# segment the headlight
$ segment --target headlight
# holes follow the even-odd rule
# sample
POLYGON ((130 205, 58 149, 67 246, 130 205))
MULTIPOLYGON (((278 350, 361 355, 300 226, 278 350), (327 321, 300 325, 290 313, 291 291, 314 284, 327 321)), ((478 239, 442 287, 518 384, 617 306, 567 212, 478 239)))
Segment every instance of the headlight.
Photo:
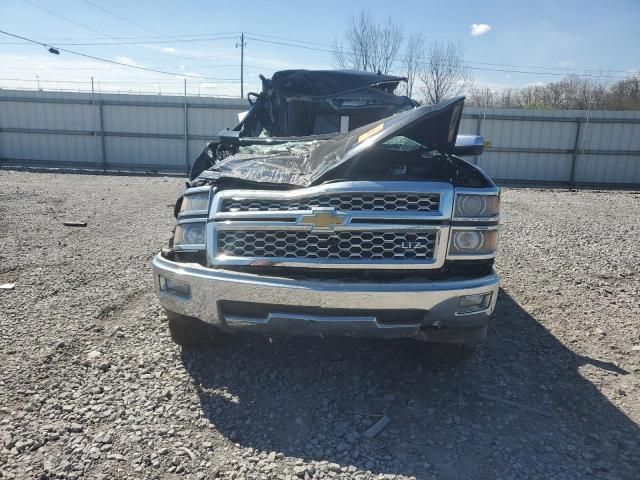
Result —
POLYGON ((194 193, 195 194, 185 195, 183 198, 180 210, 180 214, 191 213, 199 211, 207 212, 209 207, 209 193, 207 190, 206 192, 194 193))
POLYGON ((497 230, 484 230, 462 229, 452 229, 451 240, 449 248, 449 254, 456 255, 486 255, 494 253, 497 248, 497 230))
POLYGON ((483 239, 481 233, 476 231, 460 231, 454 233, 453 240, 454 249, 458 251, 476 251, 482 244, 483 239))
POLYGON ((475 217, 480 218, 493 217, 499 215, 499 196, 497 195, 469 194, 458 194, 456 197, 455 212, 454 217, 459 218, 471 218, 475 217))
POLYGON ((182 223, 177 225, 174 236, 174 247, 187 246, 185 245, 204 247, 205 241, 205 222, 194 222, 190 223, 182 223))

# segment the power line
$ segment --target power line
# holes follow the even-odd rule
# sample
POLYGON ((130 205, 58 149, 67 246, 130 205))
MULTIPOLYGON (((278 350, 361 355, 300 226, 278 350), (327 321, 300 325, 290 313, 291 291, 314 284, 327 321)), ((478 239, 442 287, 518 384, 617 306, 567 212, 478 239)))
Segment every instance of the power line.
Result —
MULTIPOLYGON (((47 73, 51 71, 48 67, 42 68, 34 66, 28 67, 7 67, 6 71, 28 71, 43 72, 47 73)), ((209 68, 213 69, 220 68, 239 68, 241 64, 225 64, 223 65, 189 65, 189 68, 207 69, 209 68)), ((76 67, 62 67, 54 66, 55 70, 96 70, 96 66, 90 67, 84 67, 80 66, 76 67)), ((245 67, 261 69, 272 69, 273 67, 258 65, 250 65, 245 63, 245 67)), ((151 66, 154 68, 178 68, 180 67, 170 66, 165 67, 161 66, 151 66)), ((113 72, 113 70, 109 70, 110 67, 105 66, 103 71, 106 73, 113 72)), ((247 74, 245 72, 245 78, 247 78, 247 74)), ((179 75, 177 72, 175 75, 179 75)))
MULTIPOLYGON (((482 65, 530 69, 562 70, 592 72, 595 71, 606 71, 610 73, 629 73, 625 70, 615 70, 599 68, 560 67, 539 66, 529 65, 520 65, 475 61, 467 60, 466 63, 482 65)), ((331 53, 335 53, 335 45, 317 42, 313 42, 278 36, 262 34, 253 32, 248 32, 249 35, 299 43, 325 47, 329 49, 319 49, 319 51, 326 51, 331 53)))
MULTIPOLYGON (((107 93, 111 94, 118 93, 139 94, 154 95, 163 96, 168 94, 160 94, 156 91, 146 91, 127 89, 120 89, 116 90, 111 90, 101 93, 107 93)), ((47 91, 66 92, 91 92, 91 89, 77 89, 55 88, 47 88, 47 91)), ((29 91, 33 91, 37 89, 25 87, 11 87, 12 90, 29 91)), ((218 94, 214 96, 217 98, 234 98, 238 99, 236 95, 230 95, 218 94)), ((181 87, 176 93, 167 95, 173 96, 178 95, 183 96, 181 87)))
POLYGON ((606 71, 610 73, 628 73, 628 70, 615 70, 600 68, 588 68, 566 67, 559 67, 537 66, 516 65, 512 64, 508 64, 485 62, 480 62, 468 60, 467 59, 466 63, 485 65, 498 66, 518 68, 529 68, 538 69, 557 70, 580 71, 587 72, 602 71, 606 71))
POLYGON ((150 32, 159 35, 164 35, 157 31, 150 29, 124 17, 102 7, 89 0, 84 0, 85 2, 109 15, 110 15, 123 21, 139 28, 150 32))
MULTIPOLYGON (((141 70, 164 74, 168 75, 200 79, 211 80, 215 81, 215 79, 211 78, 186 74, 182 74, 164 71, 140 66, 128 64, 90 55, 62 48, 58 48, 56 49, 70 54, 103 62, 141 70)), ((27 41, 36 44, 43 46, 46 48, 50 48, 52 46, 41 42, 0 30, 0 33, 27 41)))
POLYGON ((311 45, 322 46, 331 48, 335 48, 335 45, 325 44, 327 43, 314 42, 283 37, 279 36, 269 35, 253 32, 246 32, 251 35, 256 36, 279 40, 289 41, 299 43, 311 45))
MULTIPOLYGON (((163 35, 162 33, 148 28, 129 19, 104 8, 96 4, 90 0, 84 0, 85 2, 102 11, 112 16, 128 23, 142 29, 161 36, 163 35)), ((166 43, 189 42, 201 42, 199 43, 215 40, 225 40, 235 38, 231 36, 221 36, 211 37, 207 38, 174 39, 162 41, 142 42, 145 43, 166 43)))
MULTIPOLYGON (((42 6, 35 3, 30 0, 23 0, 27 3, 56 17, 64 20, 80 27, 98 34, 106 38, 110 38, 113 40, 117 40, 117 38, 88 26, 78 22, 69 18, 59 14, 47 8, 42 6)), ((136 48, 143 50, 148 51, 155 53, 159 53, 165 56, 175 56, 170 53, 166 53, 162 51, 155 50, 136 44, 131 44, 136 48)), ((188 58, 186 55, 184 58, 188 58)), ((79 46, 79 44, 75 46, 79 46)))
MULTIPOLYGON (((598 67, 571 67, 528 65, 511 64, 507 63, 484 62, 471 60, 466 60, 467 64, 484 65, 522 69, 538 69, 559 71, 598 72, 618 73, 627 74, 628 70, 617 70, 598 67)), ((242 33, 238 31, 226 31, 228 32, 191 34, 163 35, 140 37, 142 36, 116 37, 111 36, 109 37, 118 40, 136 40, 170 38, 177 39, 173 41, 196 42, 214 40, 220 35, 234 35, 242 33), (193 37, 207 37, 205 39, 193 37)), ((265 38, 254 38, 258 41, 262 41, 270 43, 266 39, 284 40, 278 43, 286 46, 301 47, 300 45, 294 45, 285 42, 291 42, 327 48, 310 48, 310 49, 328 53, 335 53, 335 45, 331 45, 326 43, 316 42, 254 32, 246 32, 249 36, 265 38)), ((50 40, 81 40, 84 38, 91 39, 96 37, 51 37, 50 40)), ((64 45, 76 46, 83 45, 102 45, 97 43, 69 43, 64 45)), ((147 30, 155 32, 155 31, 134 23, 136 25, 147 30)), ((162 42, 148 42, 140 41, 141 44, 148 43, 164 43, 162 42)), ((88 0, 84 0, 90 3, 94 4, 88 0)), ((123 20, 127 21, 123 16, 123 20)), ((133 44, 138 42, 130 42, 133 44)))
MULTIPOLYGON (((472 70, 522 74, 561 76, 570 75, 566 72, 559 72, 556 67, 533 66, 526 66, 486 62, 469 61, 465 61, 466 66, 472 70), (526 70, 533 69, 556 70, 552 72, 526 70), (490 65, 490 67, 480 67, 472 65, 490 65), (495 67, 511 67, 509 68, 493 68, 495 67)), ((231 39, 235 37, 223 36, 219 34, 209 34, 208 38, 164 40, 145 42, 117 42, 83 43, 69 43, 60 45, 86 46, 133 45, 143 49, 168 56, 181 58, 205 59, 209 57, 180 55, 180 56, 148 49, 138 45, 146 43, 154 43, 189 42, 193 41, 198 42, 231 39)), ((289 41, 270 40, 253 36, 248 38, 260 42, 328 53, 336 53, 335 48, 321 48, 309 45, 329 45, 316 42, 310 42, 263 34, 253 33, 253 35, 289 41), (289 42, 304 43, 308 45, 294 44, 289 42)), ((118 40, 118 37, 114 37, 99 31, 56 13, 29 0, 23 0, 27 3, 45 11, 57 17, 108 38, 118 40)), ((611 72, 628 73, 622 70, 608 70, 609 73, 578 73, 577 76, 586 77, 609 78, 625 78, 627 75, 612 75, 611 72)), ((101 59, 103 61, 135 68, 144 68, 107 60, 101 59)), ((592 72, 599 69, 584 70, 576 68, 565 68, 569 70, 583 72, 592 72)), ((92 58, 92 56, 69 51, 67 52, 92 58)), ((160 72, 166 74, 181 75, 168 72, 160 72)), ((273 67, 259 66, 258 68, 275 68, 273 67)), ((160 36, 160 38, 169 38, 169 36, 160 36)), ((241 66, 244 61, 241 57, 241 66)), ((84 0, 91 4, 90 0, 84 0)), ((151 29, 147 30, 157 33, 151 29)), ((202 36, 205 34, 197 34, 202 36)))
MULTIPOLYGON (((545 75, 560 76, 564 77, 570 75, 565 72, 542 72, 522 70, 509 69, 505 69, 485 67, 475 67, 467 65, 467 67, 473 70, 488 71, 509 73, 526 74, 545 75)), ((593 74, 589 74, 584 73, 580 74, 572 74, 581 77, 613 78, 625 78, 625 76, 615 75, 593 74)))
MULTIPOLYGON (((468 68, 472 70, 489 71, 509 73, 542 75, 563 76, 569 75, 567 73, 553 72, 544 72, 521 70, 471 66, 466 62, 468 68)), ((335 49, 331 50, 302 45, 298 45, 284 42, 261 39, 254 37, 247 37, 247 38, 255 41, 291 47, 331 53, 338 53, 335 49)), ((585 77, 612 78, 625 78, 625 76, 615 75, 592 74, 583 73, 574 75, 585 77)), ((426 65, 426 62, 419 62, 423 65, 426 65)))
MULTIPOLYGON (((208 37, 214 35, 236 35, 242 33, 239 31, 225 31, 227 32, 222 32, 202 34, 190 34, 168 35, 140 36, 111 36, 111 38, 122 40, 138 40, 168 38, 179 38, 208 37)), ((102 39, 105 35, 101 35, 98 37, 93 36, 81 37, 41 37, 45 40, 56 41, 60 40, 67 41, 92 40, 97 40, 102 39)))
POLYGON ((322 48, 315 47, 302 45, 298 45, 279 41, 271 40, 261 39, 254 37, 248 37, 246 38, 260 42, 273 44, 292 47, 316 51, 331 53, 335 53, 336 51, 335 49, 331 50, 322 48))
MULTIPOLYGON (((202 42, 222 40, 233 39, 237 37, 233 36, 222 36, 220 37, 212 37, 204 39, 188 39, 166 40, 133 41, 101 42, 73 42, 69 43, 63 42, 56 42, 56 45, 67 46, 102 46, 125 45, 137 45, 177 43, 194 42, 202 42)), ((23 42, 3 42, 2 45, 21 45, 26 44, 23 42)), ((116 37, 107 37, 111 39, 116 37)))
MULTIPOLYGON (((274 66, 258 65, 254 64, 253 66, 259 68, 273 69, 274 70, 285 68, 289 68, 293 65, 294 66, 298 66, 309 69, 311 68, 322 69, 332 68, 326 65, 311 64, 309 63, 303 63, 287 60, 285 66, 274 66)), ((270 61, 263 56, 252 55, 245 53, 245 57, 247 58, 265 61, 270 61)))
MULTIPOLYGON (((104 37, 109 38, 111 37, 105 33, 83 24, 64 16, 57 13, 47 8, 35 3, 30 0, 22 0, 31 5, 56 17, 64 20, 80 27, 98 34, 104 37)), ((135 47, 148 51, 153 51, 153 50, 140 46, 135 47)))
POLYGON ((30 5, 48 13, 56 17, 66 21, 87 30, 91 31, 100 35, 104 37, 108 37, 108 35, 104 33, 82 24, 64 16, 57 13, 47 8, 42 6, 35 3, 30 0, 22 0, 26 3, 30 5))
MULTIPOLYGON (((116 81, 100 80, 100 83, 109 84, 160 84, 158 83, 169 85, 177 84, 183 80, 182 77, 181 79, 177 79, 173 82, 165 80, 161 81, 153 79, 146 81, 134 81, 136 80, 128 81, 124 80, 120 81, 116 81)), ((68 83, 83 84, 90 83, 90 80, 83 81, 81 80, 51 80, 40 78, 39 82, 58 83, 68 83)), ((239 80, 231 78, 229 79, 210 79, 205 80, 211 81, 215 81, 215 83, 219 83, 236 84, 240 83, 239 80)), ((13 81, 36 82, 39 80, 19 78, 0 78, 1 81, 13 81)))

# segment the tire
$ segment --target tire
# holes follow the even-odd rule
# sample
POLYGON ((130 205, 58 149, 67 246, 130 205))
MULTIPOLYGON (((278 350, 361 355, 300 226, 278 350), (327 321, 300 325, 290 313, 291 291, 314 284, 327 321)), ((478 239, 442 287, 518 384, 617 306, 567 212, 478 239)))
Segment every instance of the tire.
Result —
POLYGON ((222 333, 214 327, 194 317, 185 316, 165 309, 168 321, 169 329, 172 340, 177 344, 184 347, 197 347, 208 346, 213 344, 220 340, 222 333))

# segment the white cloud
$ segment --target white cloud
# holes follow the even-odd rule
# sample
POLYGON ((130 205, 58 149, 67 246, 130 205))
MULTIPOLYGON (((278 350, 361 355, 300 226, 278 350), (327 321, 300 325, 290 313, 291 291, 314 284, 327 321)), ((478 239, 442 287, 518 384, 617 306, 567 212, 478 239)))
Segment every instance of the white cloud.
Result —
POLYGON ((481 23, 479 24, 472 24, 470 27, 470 35, 473 36, 479 36, 484 35, 491 31, 492 27, 490 25, 481 23))
POLYGON ((177 50, 175 48, 171 47, 165 47, 167 48, 162 48, 162 51, 166 53, 175 53, 177 50))

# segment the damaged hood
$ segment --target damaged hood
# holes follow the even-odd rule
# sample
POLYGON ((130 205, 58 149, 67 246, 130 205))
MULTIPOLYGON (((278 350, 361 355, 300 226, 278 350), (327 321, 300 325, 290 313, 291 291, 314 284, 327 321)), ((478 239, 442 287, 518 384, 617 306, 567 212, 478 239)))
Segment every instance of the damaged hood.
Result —
POLYGON ((264 140, 256 141, 262 145, 247 145, 251 140, 245 138, 239 152, 220 161, 200 174, 193 184, 229 183, 238 184, 269 184, 282 187, 305 187, 320 183, 327 179, 332 171, 358 158, 365 162, 367 151, 395 137, 404 137, 423 146, 425 150, 436 151, 445 155, 451 154, 455 144, 465 97, 457 97, 435 105, 420 107, 385 118, 340 135, 320 140, 309 137, 300 137, 286 144, 279 142, 266 146, 264 140))

